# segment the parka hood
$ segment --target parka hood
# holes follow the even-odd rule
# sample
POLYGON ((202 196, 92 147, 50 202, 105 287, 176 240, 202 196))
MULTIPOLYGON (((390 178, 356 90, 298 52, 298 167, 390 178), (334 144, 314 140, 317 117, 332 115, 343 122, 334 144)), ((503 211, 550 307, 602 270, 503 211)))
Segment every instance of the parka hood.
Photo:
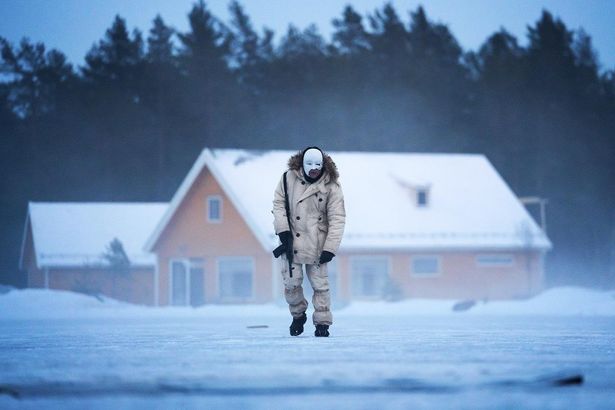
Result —
MULTIPOLYGON (((331 157, 321 150, 323 154, 323 167, 324 171, 328 174, 331 181, 333 182, 337 182, 339 175, 336 164, 334 162, 331 157)), ((301 150, 289 158, 288 163, 288 168, 297 172, 302 173, 303 165, 303 155, 306 150, 301 150)), ((318 148, 316 147, 307 147, 310 148, 318 148)))

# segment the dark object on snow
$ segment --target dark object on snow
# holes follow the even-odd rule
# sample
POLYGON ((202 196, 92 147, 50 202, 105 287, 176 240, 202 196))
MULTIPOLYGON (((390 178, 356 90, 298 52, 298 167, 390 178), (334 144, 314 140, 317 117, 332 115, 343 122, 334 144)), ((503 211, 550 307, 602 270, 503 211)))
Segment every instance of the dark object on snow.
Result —
POLYGON ((270 326, 266 325, 250 325, 246 327, 250 329, 252 329, 267 328, 270 326))
POLYGON ((328 251, 323 251, 320 257, 319 262, 320 264, 324 264, 330 262, 335 256, 334 254, 328 251))
POLYGON ((551 379, 546 379, 545 381, 554 386, 562 386, 581 385, 584 381, 584 377, 580 373, 575 375, 568 376, 562 377, 555 377, 551 379))
POLYGON ((16 399, 20 399, 21 398, 19 392, 9 386, 6 386, 0 385, 0 395, 8 395, 16 399))
POLYGON ((466 301, 461 301, 454 304, 452 309, 454 310, 452 311, 466 311, 473 307, 476 303, 476 301, 472 300, 464 300, 466 301))
POLYGON ((301 316, 297 318, 293 318, 293 320, 290 326, 290 335, 293 336, 297 336, 304 332, 304 325, 307 321, 307 317, 305 313, 304 312, 301 316))
POLYGON ((315 332, 315 336, 318 337, 328 337, 330 333, 329 332, 328 330, 329 326, 327 325, 317 324, 316 327, 315 332))
POLYGON ((508 388, 517 386, 521 387, 538 388, 542 389, 546 387, 565 387, 582 385, 584 382, 584 378, 582 374, 561 374, 548 375, 532 378, 534 379, 516 380, 502 380, 488 385, 508 388))

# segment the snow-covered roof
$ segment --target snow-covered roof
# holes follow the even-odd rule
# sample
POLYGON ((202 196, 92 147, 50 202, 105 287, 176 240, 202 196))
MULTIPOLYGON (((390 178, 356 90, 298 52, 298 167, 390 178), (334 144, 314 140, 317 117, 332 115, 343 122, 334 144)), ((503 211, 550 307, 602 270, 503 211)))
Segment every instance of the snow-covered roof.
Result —
MULTIPOLYGON (((471 154, 376 153, 370 152, 329 152, 339 170, 347 214, 345 232, 341 246, 343 250, 465 249, 472 248, 489 249, 531 248, 538 249, 551 249, 550 241, 484 155, 471 154), (429 194, 428 207, 417 207, 413 188, 427 187, 429 194)), ((148 240, 145 249, 151 250, 202 169, 208 167, 264 248, 269 250, 276 246, 277 241, 273 231, 272 201, 274 190, 293 151, 250 151, 231 149, 204 149, 173 198, 164 216, 148 240)))
MULTIPOLYGON (((38 267, 61 266, 65 267, 80 266, 108 266, 108 262, 103 257, 111 241, 116 237, 121 243, 132 265, 155 265, 155 255, 142 250, 144 243, 168 207, 168 203, 60 203, 30 202, 28 208, 28 218, 32 227, 34 250, 38 267)), ((22 246, 22 263, 24 250, 22 246)))

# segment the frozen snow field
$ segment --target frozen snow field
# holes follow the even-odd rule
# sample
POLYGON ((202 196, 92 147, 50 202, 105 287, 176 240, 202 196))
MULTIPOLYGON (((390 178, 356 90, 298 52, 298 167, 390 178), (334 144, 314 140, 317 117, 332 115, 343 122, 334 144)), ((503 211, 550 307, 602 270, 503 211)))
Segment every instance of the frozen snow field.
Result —
POLYGON ((335 310, 331 338, 315 338, 310 320, 303 335, 294 338, 288 335, 289 316, 284 306, 206 306, 199 308, 147 308, 65 292, 40 290, 16 290, 0 295, 0 409, 93 409, 152 408, 297 409, 518 408, 615 409, 615 293, 566 288, 551 290, 529 301, 480 303, 466 312, 451 312, 452 301, 408 301, 393 303, 362 303, 335 310))

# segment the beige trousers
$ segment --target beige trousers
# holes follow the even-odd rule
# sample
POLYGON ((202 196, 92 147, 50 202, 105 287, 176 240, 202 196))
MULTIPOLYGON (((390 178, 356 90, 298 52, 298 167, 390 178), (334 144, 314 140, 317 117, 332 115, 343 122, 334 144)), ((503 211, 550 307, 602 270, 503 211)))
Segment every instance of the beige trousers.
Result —
POLYGON ((332 321, 330 294, 327 270, 327 264, 303 264, 292 263, 292 269, 293 277, 289 276, 289 265, 285 255, 281 255, 279 260, 284 286, 284 294, 289 307, 290 312, 293 317, 300 317, 307 309, 308 303, 304 296, 302 284, 303 280, 303 265, 305 269, 309 281, 314 291, 312 301, 314 308, 314 312, 312 317, 314 325, 318 324, 331 325, 332 321))

